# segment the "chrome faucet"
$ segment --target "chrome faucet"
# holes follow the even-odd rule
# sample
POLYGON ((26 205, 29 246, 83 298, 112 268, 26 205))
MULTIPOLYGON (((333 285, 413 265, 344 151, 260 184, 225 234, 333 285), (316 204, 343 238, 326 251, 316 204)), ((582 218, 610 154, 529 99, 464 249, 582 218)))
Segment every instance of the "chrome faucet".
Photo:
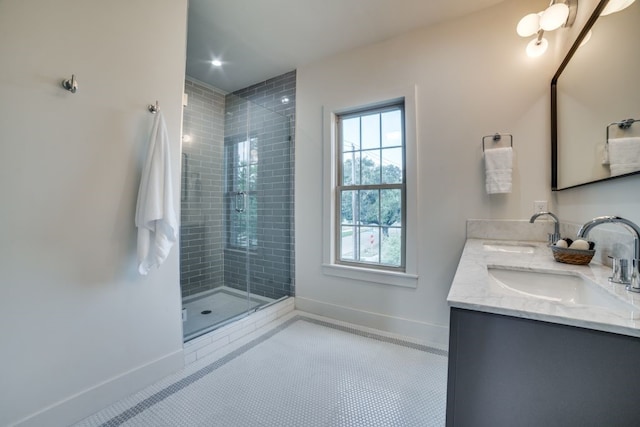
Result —
POLYGON ((640 293, 640 227, 634 223, 626 219, 616 216, 600 216, 602 217, 597 217, 584 224, 579 230, 577 234, 578 238, 586 238, 591 229, 601 224, 612 223, 617 223, 623 226, 634 235, 634 248, 633 257, 631 261, 632 268, 630 281, 625 288, 629 291, 640 293))
POLYGON ((550 212, 540 212, 535 214, 531 217, 529 222, 532 223, 540 216, 545 215, 551 216, 555 223, 554 226, 554 232, 548 234, 548 245, 552 245, 561 239, 559 228, 559 221, 558 217, 554 214, 550 212))

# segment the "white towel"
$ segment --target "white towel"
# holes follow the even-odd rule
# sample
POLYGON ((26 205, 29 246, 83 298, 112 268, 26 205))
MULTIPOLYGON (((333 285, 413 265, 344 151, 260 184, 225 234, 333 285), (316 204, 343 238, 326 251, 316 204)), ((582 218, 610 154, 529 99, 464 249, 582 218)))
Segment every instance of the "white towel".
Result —
POLYGON ((609 155, 611 176, 615 176, 633 172, 640 171, 640 137, 629 137, 627 138, 617 138, 609 140, 609 155))
POLYGON ((485 150, 484 154, 486 182, 486 190, 487 194, 504 193, 510 193, 512 189, 512 173, 513 151, 510 146, 505 148, 498 148, 485 150))
POLYGON ((167 257, 172 246, 177 241, 177 221, 173 203, 173 198, 169 139, 164 118, 159 110, 155 115, 142 174, 138 195, 135 220, 135 224, 138 229, 137 255, 138 259, 138 270, 141 275, 146 275, 152 266, 159 266, 167 257))
POLYGON ((604 165, 608 165, 610 164, 609 155, 609 144, 607 143, 605 143, 603 148, 602 155, 602 159, 601 164, 604 165))

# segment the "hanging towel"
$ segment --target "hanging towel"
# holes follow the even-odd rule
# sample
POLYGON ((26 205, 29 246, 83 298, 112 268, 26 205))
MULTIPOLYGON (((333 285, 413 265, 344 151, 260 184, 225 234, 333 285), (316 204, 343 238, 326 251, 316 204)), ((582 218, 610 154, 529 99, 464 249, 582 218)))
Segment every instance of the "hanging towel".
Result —
POLYGON ((509 147, 484 150, 486 184, 486 190, 487 194, 504 193, 510 193, 512 189, 512 175, 513 149, 509 147))
POLYGON ((173 203, 173 198, 169 140, 163 115, 159 110, 154 116, 147 154, 143 168, 138 195, 135 222, 138 232, 137 252, 138 270, 141 275, 146 275, 152 266, 159 266, 167 257, 172 246, 177 241, 177 221, 173 203))
POLYGON ((640 137, 629 137, 627 138, 617 138, 609 140, 609 155, 611 176, 615 176, 637 171, 640 171, 640 137))
POLYGON ((609 154, 609 144, 605 142, 604 147, 602 153, 602 159, 601 164, 604 165, 610 165, 609 154))

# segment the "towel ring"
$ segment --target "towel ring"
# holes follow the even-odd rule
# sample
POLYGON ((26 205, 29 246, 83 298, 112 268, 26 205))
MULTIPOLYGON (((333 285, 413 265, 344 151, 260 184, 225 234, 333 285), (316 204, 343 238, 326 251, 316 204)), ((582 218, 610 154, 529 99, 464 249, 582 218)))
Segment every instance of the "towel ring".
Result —
POLYGON ((487 138, 491 138, 494 143, 499 143, 497 142, 501 141, 503 136, 508 136, 510 139, 510 146, 513 147, 513 138, 512 134, 505 134, 495 133, 495 134, 482 137, 482 150, 484 153, 485 149, 485 141, 487 138))
POLYGON ((633 123, 638 122, 640 121, 640 119, 636 119, 630 118, 629 119, 625 119, 618 122, 613 122, 606 126, 606 144, 610 143, 609 142, 610 136, 610 128, 613 126, 618 126, 618 128, 622 130, 626 130, 630 128, 631 127, 633 123))

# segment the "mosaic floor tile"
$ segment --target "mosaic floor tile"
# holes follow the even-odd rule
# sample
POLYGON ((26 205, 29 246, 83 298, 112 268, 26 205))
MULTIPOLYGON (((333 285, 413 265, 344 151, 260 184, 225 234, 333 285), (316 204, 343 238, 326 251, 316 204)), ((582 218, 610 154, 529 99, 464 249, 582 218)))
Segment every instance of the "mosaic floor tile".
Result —
POLYGON ((447 355, 445 351, 299 315, 207 365, 175 376, 170 384, 165 380, 82 421, 75 427, 158 426, 233 426, 293 426, 394 426, 411 427, 445 426, 447 355))

